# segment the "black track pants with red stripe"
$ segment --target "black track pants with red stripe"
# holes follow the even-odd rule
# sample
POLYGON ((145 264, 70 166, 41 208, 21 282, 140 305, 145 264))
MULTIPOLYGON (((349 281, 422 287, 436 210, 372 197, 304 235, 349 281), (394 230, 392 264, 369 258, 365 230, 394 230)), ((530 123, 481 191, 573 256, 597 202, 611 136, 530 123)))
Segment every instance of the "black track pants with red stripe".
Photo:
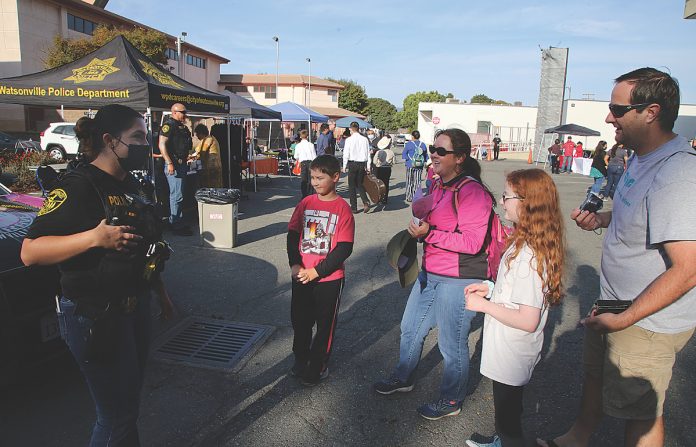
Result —
POLYGON ((293 281, 292 285, 291 320, 294 332, 293 347, 296 362, 308 366, 303 375, 307 380, 318 381, 321 372, 326 368, 333 345, 335 331, 340 303, 340 298, 344 283, 344 279, 321 282, 314 281, 308 284, 303 284, 293 281), (316 333, 312 339, 313 329, 316 324, 316 333))

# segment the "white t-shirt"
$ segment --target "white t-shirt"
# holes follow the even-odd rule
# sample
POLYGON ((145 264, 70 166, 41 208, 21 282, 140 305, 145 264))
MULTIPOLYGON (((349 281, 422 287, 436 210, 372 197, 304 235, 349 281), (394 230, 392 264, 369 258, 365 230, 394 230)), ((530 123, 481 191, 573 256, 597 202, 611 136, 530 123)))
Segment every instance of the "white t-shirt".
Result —
POLYGON ((501 260, 497 279, 491 299, 492 303, 502 303, 506 308, 519 309, 520 304, 540 308, 541 318, 535 332, 531 333, 507 326, 486 313, 484 322, 482 358, 480 369, 481 374, 495 381, 512 386, 523 386, 529 382, 534 368, 540 359, 543 342, 543 330, 547 321, 548 308, 544 303, 542 279, 536 271, 536 262, 533 258, 533 251, 525 244, 516 258, 511 261, 509 270, 506 266, 506 260, 513 250, 512 246, 505 252, 501 260))
POLYGON ((314 160, 316 157, 316 153, 314 145, 306 140, 303 140, 295 146, 294 158, 301 162, 314 160))

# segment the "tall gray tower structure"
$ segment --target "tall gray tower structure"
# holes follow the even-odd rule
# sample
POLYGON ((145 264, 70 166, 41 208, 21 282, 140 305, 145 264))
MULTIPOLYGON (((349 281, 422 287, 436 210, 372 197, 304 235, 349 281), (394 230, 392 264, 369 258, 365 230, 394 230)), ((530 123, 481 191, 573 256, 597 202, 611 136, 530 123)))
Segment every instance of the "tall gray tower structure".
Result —
MULTIPOLYGON (((560 48, 550 47, 541 50, 542 54, 539 97, 538 102, 536 127, 533 154, 533 160, 543 160, 545 155, 539 152, 544 130, 561 124, 563 103, 566 81, 568 53, 568 48, 560 48)), ((542 152, 547 148, 541 148, 542 152)))

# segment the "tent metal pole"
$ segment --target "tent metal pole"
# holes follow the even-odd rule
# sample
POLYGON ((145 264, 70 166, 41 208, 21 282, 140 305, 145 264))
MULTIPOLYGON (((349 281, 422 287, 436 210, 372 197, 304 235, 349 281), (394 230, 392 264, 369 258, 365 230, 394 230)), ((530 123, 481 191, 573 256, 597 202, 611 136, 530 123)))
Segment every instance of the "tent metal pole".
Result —
POLYGON ((257 192, 257 177, 256 158, 254 141, 256 138, 256 128, 254 125, 253 121, 251 122, 252 130, 252 145, 251 145, 253 149, 251 155, 253 158, 254 183, 254 192, 257 192))
POLYGON ((227 142, 227 146, 228 152, 227 156, 228 160, 228 185, 230 189, 232 186, 231 182, 232 176, 232 168, 231 170, 232 165, 231 160, 232 157, 230 131, 231 129, 231 117, 227 116, 225 120, 227 125, 227 136, 226 134, 227 142))
MULTIPOLYGON (((158 200, 157 193, 157 189, 155 180, 155 176, 154 149, 153 144, 157 144, 153 141, 150 141, 150 154, 148 166, 151 176, 150 181, 154 187, 153 190, 153 198, 156 204, 158 200)), ((144 118, 146 123, 146 129, 148 133, 151 137, 154 135, 152 121, 152 112, 150 107, 148 107, 145 114, 144 118)))

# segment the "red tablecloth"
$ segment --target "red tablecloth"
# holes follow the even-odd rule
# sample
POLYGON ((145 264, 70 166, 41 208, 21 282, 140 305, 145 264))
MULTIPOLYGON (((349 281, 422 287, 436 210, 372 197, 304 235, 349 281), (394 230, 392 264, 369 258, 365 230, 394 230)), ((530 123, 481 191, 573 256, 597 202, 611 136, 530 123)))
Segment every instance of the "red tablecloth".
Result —
POLYGON ((278 158, 264 158, 262 159, 256 159, 255 164, 255 172, 254 169, 254 161, 246 162, 241 162, 242 169, 249 169, 250 173, 255 174, 277 174, 278 170, 278 158))

